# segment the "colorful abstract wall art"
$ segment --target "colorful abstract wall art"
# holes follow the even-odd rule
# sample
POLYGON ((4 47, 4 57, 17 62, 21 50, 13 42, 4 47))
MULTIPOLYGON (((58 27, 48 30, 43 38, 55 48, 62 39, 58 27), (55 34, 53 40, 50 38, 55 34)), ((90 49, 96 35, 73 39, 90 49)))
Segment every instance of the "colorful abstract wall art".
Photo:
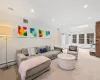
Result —
POLYGON ((33 37, 37 37, 37 32, 35 28, 30 28, 30 32, 32 36, 33 37))
POLYGON ((46 31, 46 36, 50 36, 50 31, 46 31))
POLYGON ((45 33, 45 31, 43 30, 39 30, 39 37, 44 37, 45 33))
POLYGON ((45 34, 46 38, 50 38, 50 34, 51 36, 50 31, 46 31, 45 34))
POLYGON ((27 36, 27 27, 25 26, 20 27, 22 26, 18 26, 18 36, 24 37, 27 36))
POLYGON ((37 38, 37 37, 42 38, 50 38, 51 34, 52 33, 48 30, 34 29, 36 28, 30 27, 32 28, 28 28, 25 26, 18 26, 18 37, 27 37, 34 38, 32 37, 37 38))

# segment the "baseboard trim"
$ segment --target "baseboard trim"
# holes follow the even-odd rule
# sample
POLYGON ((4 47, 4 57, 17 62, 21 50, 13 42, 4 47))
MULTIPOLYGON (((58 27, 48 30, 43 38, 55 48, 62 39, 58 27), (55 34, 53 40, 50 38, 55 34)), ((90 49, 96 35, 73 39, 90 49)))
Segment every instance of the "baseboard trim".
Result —
MULTIPOLYGON (((12 62, 16 62, 16 60, 11 61, 7 62, 8 65, 10 63, 12 62)), ((2 65, 6 64, 6 63, 1 63, 0 65, 2 65)))
MULTIPOLYGON (((7 65, 10 66, 16 64, 16 60, 11 61, 7 62, 7 65)), ((6 63, 1 63, 0 66, 0 68, 2 68, 6 66, 6 63)))

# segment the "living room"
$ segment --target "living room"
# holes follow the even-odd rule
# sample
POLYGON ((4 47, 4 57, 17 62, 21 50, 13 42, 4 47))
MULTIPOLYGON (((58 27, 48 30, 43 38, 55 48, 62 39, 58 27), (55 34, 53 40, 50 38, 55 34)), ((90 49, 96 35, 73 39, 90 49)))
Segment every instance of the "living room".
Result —
POLYGON ((0 80, 53 80, 67 80, 65 79, 74 80, 81 80, 79 79, 87 80, 100 80, 99 74, 100 72, 99 66, 100 68, 100 64, 99 56, 100 58, 99 50, 99 46, 100 48, 98 41, 100 40, 99 38, 100 24, 99 20, 100 22, 99 14, 100 12, 98 8, 100 7, 99 3, 100 1, 98 0, 99 1, 92 0, 94 1, 86 0, 77 1, 67 0, 57 0, 53 1, 45 0, 40 1, 36 0, 1 0, 0 3, 0 80), (93 48, 91 47, 96 44, 97 45, 93 48), (24 74, 22 74, 22 70, 23 72, 24 70, 24 74))

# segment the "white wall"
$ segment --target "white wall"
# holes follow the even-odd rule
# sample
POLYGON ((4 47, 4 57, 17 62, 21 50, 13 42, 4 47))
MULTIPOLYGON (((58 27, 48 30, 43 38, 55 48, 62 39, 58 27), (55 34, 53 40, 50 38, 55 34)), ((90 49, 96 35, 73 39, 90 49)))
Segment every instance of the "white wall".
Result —
MULTIPOLYGON (((29 22, 28 24, 23 24, 22 19, 21 17, 6 13, 2 11, 1 13, 0 11, 0 26, 8 26, 13 28, 13 36, 10 38, 8 38, 8 42, 7 49, 8 47, 7 52, 8 57, 7 59, 9 63, 9 61, 13 61, 17 58, 15 58, 15 53, 17 49, 32 47, 36 46, 40 46, 47 45, 54 46, 54 34, 53 36, 55 29, 56 28, 53 28, 49 25, 40 21, 36 20, 29 20, 28 18, 29 22), (26 38, 18 38, 17 31, 17 26, 19 25, 24 25, 28 27, 29 29, 29 27, 33 27, 37 29, 39 29, 50 30, 51 32, 51 37, 49 38, 28 38, 30 37, 26 38)), ((5 63, 6 58, 5 54, 6 56, 5 43, 5 39, 0 37, 0 64, 5 63)))
POLYGON ((71 44, 70 38, 69 34, 63 33, 61 36, 61 46, 64 48, 68 48, 69 44, 71 44))
MULTIPOLYGON (((69 43, 64 45, 64 47, 68 47, 67 46, 72 44, 73 45, 77 45, 82 48, 90 48, 90 44, 87 44, 86 40, 87 38, 86 34, 89 33, 94 33, 94 38, 95 36, 95 23, 90 23, 92 24, 88 24, 88 27, 81 28, 77 27, 72 27, 66 28, 68 27, 64 28, 66 27, 62 28, 62 33, 70 34, 69 39, 70 37, 69 42, 69 43), (78 37, 79 39, 79 34, 85 34, 85 44, 79 44, 79 40, 78 37), (77 34, 77 43, 75 44, 72 43, 72 36, 73 34, 77 34)), ((95 37, 94 40, 95 41, 95 37)), ((94 42, 94 43, 95 43, 96 42, 94 42)))
POLYGON ((61 32, 58 28, 57 30, 56 28, 54 38, 54 42, 55 46, 60 47, 61 45, 61 32))

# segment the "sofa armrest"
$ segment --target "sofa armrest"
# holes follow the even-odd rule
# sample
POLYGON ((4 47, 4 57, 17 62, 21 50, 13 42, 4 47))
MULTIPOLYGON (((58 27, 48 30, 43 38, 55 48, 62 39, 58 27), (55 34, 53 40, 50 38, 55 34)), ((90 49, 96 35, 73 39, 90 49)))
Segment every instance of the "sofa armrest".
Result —
POLYGON ((18 67, 22 61, 27 60, 27 58, 24 54, 20 53, 18 54, 17 55, 17 61, 18 67))
POLYGON ((54 47, 54 50, 58 50, 62 52, 64 52, 61 50, 64 50, 60 47, 54 47))

